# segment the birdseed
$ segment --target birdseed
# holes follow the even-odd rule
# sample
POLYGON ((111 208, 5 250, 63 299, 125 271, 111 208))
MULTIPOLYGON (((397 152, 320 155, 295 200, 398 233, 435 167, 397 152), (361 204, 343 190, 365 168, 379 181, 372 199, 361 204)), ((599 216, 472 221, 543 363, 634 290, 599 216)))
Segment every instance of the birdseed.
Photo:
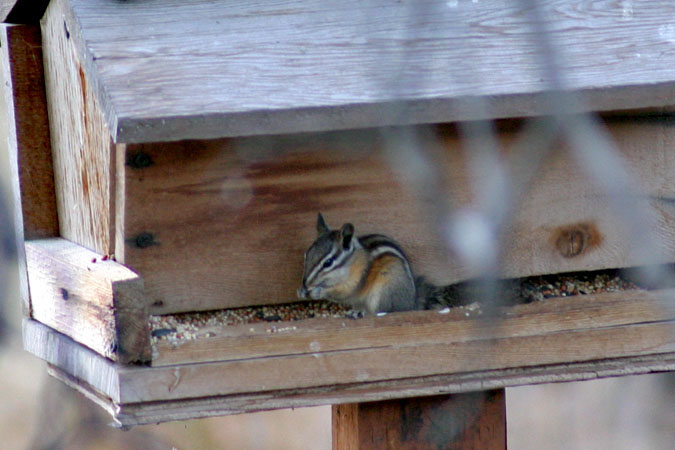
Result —
MULTIPOLYGON (((173 343, 210 336, 214 334, 205 330, 214 327, 220 327, 268 322, 275 324, 266 330, 269 333, 292 331, 295 327, 287 323, 299 320, 323 318, 354 318, 354 312, 345 306, 325 301, 304 301, 291 303, 273 305, 253 306, 211 311, 149 316, 152 343, 166 340, 173 343), (285 322, 284 326, 278 326, 285 322)), ((550 298, 596 294, 607 292, 641 289, 637 284, 622 277, 618 271, 604 271, 583 273, 532 277, 519 280, 519 299, 515 303, 526 303, 546 300, 550 298)), ((476 302, 460 307, 468 317, 473 313, 481 314, 480 304, 476 302)), ((437 313, 447 313, 450 309, 444 308, 437 313)))

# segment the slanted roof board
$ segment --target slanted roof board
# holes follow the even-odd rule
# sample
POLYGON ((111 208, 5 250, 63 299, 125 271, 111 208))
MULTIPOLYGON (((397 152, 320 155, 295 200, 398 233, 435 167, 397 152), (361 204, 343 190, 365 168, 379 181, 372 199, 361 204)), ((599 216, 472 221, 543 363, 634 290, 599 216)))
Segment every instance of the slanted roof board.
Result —
MULTIPOLYGON (((538 115, 543 112, 536 95, 549 89, 527 12, 516 2, 503 0, 488 2, 450 2, 435 0, 424 2, 290 0, 284 1, 153 0, 142 2, 111 2, 104 0, 68 0, 73 10, 67 26, 81 28, 74 32, 104 108, 116 142, 140 142, 353 128, 410 123, 440 122, 478 118, 538 115), (491 109, 485 113, 468 113, 457 101, 477 95, 489 99, 491 109)), ((564 75, 570 88, 587 93, 593 110, 628 109, 675 104, 675 28, 664 19, 675 16, 675 3, 665 0, 632 3, 632 8, 577 0, 547 0, 539 2, 546 15, 551 36, 563 58, 564 75)))

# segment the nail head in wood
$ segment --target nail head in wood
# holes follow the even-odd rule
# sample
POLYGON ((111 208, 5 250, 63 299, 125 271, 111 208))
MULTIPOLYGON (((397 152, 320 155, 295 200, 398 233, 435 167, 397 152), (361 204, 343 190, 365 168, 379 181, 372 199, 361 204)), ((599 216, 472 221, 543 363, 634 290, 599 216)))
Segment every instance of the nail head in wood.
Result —
POLYGON ((154 164, 154 162, 149 154, 139 151, 132 154, 128 155, 127 162, 127 166, 137 169, 145 168, 150 166, 154 164))
POLYGON ((142 249, 150 247, 159 244, 155 239, 154 234, 146 232, 142 232, 134 238, 134 242, 137 247, 142 249))

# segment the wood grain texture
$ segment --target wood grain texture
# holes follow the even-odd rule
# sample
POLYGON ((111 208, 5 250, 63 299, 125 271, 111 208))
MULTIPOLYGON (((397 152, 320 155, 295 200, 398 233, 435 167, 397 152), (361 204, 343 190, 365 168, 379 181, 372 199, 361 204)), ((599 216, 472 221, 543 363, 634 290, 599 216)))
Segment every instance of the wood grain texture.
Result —
POLYGON ((443 448, 448 450, 477 449, 493 450, 506 449, 506 407, 505 390, 499 390, 441 396, 436 396, 351 404, 334 405, 332 409, 333 450, 384 449, 404 449, 434 450, 443 448))
POLYGON ((113 145, 95 94, 89 86, 89 78, 73 45, 74 35, 63 20, 68 1, 59 0, 50 3, 42 21, 43 47, 52 150, 61 236, 101 254, 112 254, 114 247, 114 175, 113 145))
POLYGON ((495 370, 507 367, 553 364, 572 361, 583 361, 670 352, 675 350, 675 344, 672 340, 674 321, 664 323, 620 326, 616 328, 566 331, 539 336, 531 336, 500 339, 495 342, 481 340, 400 348, 384 347, 332 353, 322 353, 192 365, 152 368, 142 372, 124 370, 119 373, 122 389, 119 401, 125 403, 220 395, 242 394, 250 392, 292 389, 298 386, 317 387, 353 382, 363 382, 471 371, 495 370))
MULTIPOLYGON (((455 328, 443 342, 413 336, 387 344, 381 342, 355 349, 324 349, 315 345, 305 354, 287 355, 280 346, 276 356, 255 357, 239 360, 184 364, 161 367, 117 367, 120 391, 114 402, 121 403, 174 400, 221 395, 240 395, 303 388, 318 388, 356 383, 371 383, 472 372, 479 372, 575 363, 607 359, 656 355, 675 351, 675 312, 672 307, 673 290, 653 292, 669 306, 656 317, 639 317, 632 322, 621 324, 614 319, 605 319, 614 315, 613 307, 596 309, 590 301, 585 313, 592 321, 580 319, 583 314, 572 314, 562 306, 555 314, 542 314, 541 323, 565 322, 568 314, 578 317, 565 327, 532 326, 530 332, 520 331, 516 324, 523 326, 522 319, 507 312, 497 317, 476 320, 457 320, 446 325, 455 328), (491 327, 479 326, 481 321, 490 322, 491 327), (502 329, 507 330, 501 335, 491 330, 502 329)), ((238 345, 247 346, 248 336, 243 332, 238 345)), ((347 336, 350 331, 348 325, 335 324, 347 336)), ((381 334, 392 335, 391 328, 384 326, 381 334)), ((423 324, 408 325, 414 329, 424 330, 423 324)), ((53 359, 47 361, 59 368, 62 363, 53 359)), ((424 313, 432 320, 437 313, 429 311, 424 313)), ((627 293, 624 300, 630 302, 632 294, 627 293)), ((84 380, 96 386, 95 380, 84 380)), ((375 321, 373 328, 380 329, 375 321)))
POLYGON ((425 379, 391 380, 383 383, 359 384, 348 386, 337 386, 314 389, 297 389, 267 393, 256 393, 237 396, 217 396, 185 400, 131 404, 116 404, 83 381, 55 367, 50 367, 50 373, 85 395, 93 399, 113 416, 115 423, 124 427, 178 420, 184 420, 284 408, 293 408, 353 402, 435 395, 442 393, 458 393, 524 385, 565 381, 592 380, 607 377, 635 375, 675 370, 675 354, 643 358, 626 358, 618 360, 602 361, 489 372, 482 377, 473 374, 432 377, 425 379))
POLYGON ((150 356, 148 321, 142 281, 134 272, 111 260, 101 260, 102 256, 62 239, 26 241, 27 262, 32 303, 32 318, 41 322, 69 336, 106 357, 124 363, 148 360, 150 356))
MULTIPOLYGON (((316 213, 321 210, 334 228, 348 221, 355 224, 357 234, 384 233, 397 239, 411 259, 414 271, 441 285, 476 276, 455 258, 448 259, 421 202, 407 189, 383 156, 381 134, 371 130, 280 137, 117 145, 117 257, 143 276, 154 313, 181 312, 293 301, 302 276, 302 255, 315 238, 316 213)), ((642 260, 631 251, 634 239, 622 230, 608 200, 561 147, 543 166, 515 215, 511 233, 502 237, 506 252, 501 274, 505 277, 522 277, 538 274, 599 269, 675 261, 675 161, 672 150, 675 140, 675 123, 662 117, 644 121, 613 119, 606 123, 624 159, 642 185, 635 189, 650 200, 657 214, 656 227, 649 233, 661 242, 657 251, 642 260)), ((440 127, 437 131, 443 145, 442 172, 448 177, 447 192, 459 207, 468 206, 474 197, 472 186, 489 180, 473 178, 467 171, 461 141, 452 127, 440 127)), ((504 127, 500 135, 508 156, 518 128, 517 123, 504 127)))
POLYGON ((15 155, 12 159, 14 168, 18 175, 14 177, 17 204, 18 214, 22 214, 23 232, 24 239, 32 239, 58 236, 59 232, 54 187, 54 179, 50 145, 50 138, 43 72, 40 29, 36 26, 14 25, 2 25, 1 41, 5 79, 5 97, 7 104, 9 131, 8 135, 10 152, 15 155))
POLYGON ((24 319, 22 325, 23 345, 26 350, 36 355, 40 355, 46 361, 59 361, 59 368, 68 372, 79 378, 91 380, 93 388, 101 392, 105 392, 109 399, 119 397, 119 387, 115 363, 82 345, 77 343, 70 338, 41 323, 31 319, 24 319))
POLYGON ((489 312, 489 317, 484 316, 482 311, 472 311, 462 308, 455 308, 444 314, 424 311, 389 314, 383 317, 367 317, 359 320, 331 319, 295 321, 291 323, 262 323, 241 325, 204 327, 195 332, 195 339, 184 340, 176 343, 161 339, 153 344, 152 365, 156 367, 183 364, 243 359, 258 357, 376 348, 393 346, 397 347, 438 344, 460 340, 465 341, 536 335, 584 328, 620 326, 636 323, 675 319, 675 289, 655 293, 647 291, 622 292, 548 300, 544 302, 503 308, 489 312), (500 317, 509 317, 504 322, 500 317))
POLYGON ((284 357, 274 357, 240 361, 154 368, 141 372, 131 369, 120 370, 120 403, 126 403, 266 391, 289 389, 299 387, 317 387, 348 383, 375 381, 469 371, 495 370, 507 367, 520 367, 643 355, 675 351, 673 336, 675 321, 670 322, 622 326, 610 328, 552 333, 545 335, 507 338, 494 341, 483 340, 398 348, 388 347, 330 353, 321 353, 284 357))
MULTIPOLYGON (((337 135, 285 141, 267 140, 259 150, 283 153, 277 158, 252 161, 247 149, 250 144, 257 148, 258 142, 202 141, 184 141, 179 143, 130 145, 125 148, 125 178, 123 238, 119 240, 116 253, 122 262, 142 274, 154 313, 203 310, 238 306, 292 301, 302 276, 302 255, 315 236, 316 212, 328 210, 330 221, 355 220, 359 234, 375 229, 381 232, 398 231, 397 238, 421 225, 421 211, 410 194, 402 190, 388 170, 385 161, 372 154, 360 155, 349 149, 349 140, 337 135), (152 163, 139 169, 133 161, 139 157, 152 163), (307 151, 286 153, 297 145, 307 151), (395 205, 389 200, 394 196, 399 200, 395 205)), ((413 254, 428 253, 428 260, 440 265, 437 241, 420 239, 409 243, 413 254)), ((367 132, 363 137, 369 143, 377 136, 367 132)))
POLYGON ((7 144, 14 208, 14 228, 16 236, 21 296, 25 315, 30 315, 30 305, 23 239, 57 236, 59 232, 54 187, 54 183, 43 72, 40 29, 35 26, 1 25, 0 40, 4 86, 4 97, 7 114, 7 144))
MULTIPOLYGON (((100 0, 71 0, 72 12, 66 15, 67 26, 77 28, 78 49, 106 114, 107 123, 116 142, 142 142, 328 130, 475 119, 480 116, 461 106, 464 98, 483 95, 490 103, 489 111, 479 117, 510 117, 542 114, 539 93, 549 90, 549 81, 543 73, 527 12, 517 3, 505 0, 480 2, 434 0, 420 5, 382 0, 330 2, 315 0, 240 1, 180 0, 135 3, 100 0)), ((563 53, 563 67, 570 89, 584 93, 587 104, 596 111, 670 105, 675 103, 675 82, 671 68, 675 59, 673 27, 665 18, 675 15, 675 5, 667 0, 642 0, 629 3, 577 0, 548 0, 539 2, 557 49, 563 53)))
MULTIPOLYGON (((24 325, 24 345, 28 351, 52 364, 52 372, 75 388, 97 398, 99 404, 103 404, 121 426, 130 426, 174 420, 181 420, 272 409, 370 401, 476 391, 531 384, 585 380, 675 370, 675 351, 620 358, 601 358, 593 361, 540 365, 483 371, 462 371, 458 373, 430 375, 420 377, 366 381, 333 385, 265 391, 256 388, 251 392, 234 395, 217 395, 215 389, 206 397, 142 403, 119 403, 123 383, 120 372, 124 367, 113 363, 63 335, 33 320, 25 320, 24 325)), ((221 371, 215 376, 221 380, 226 372, 221 371)), ((136 373, 140 374, 149 368, 137 368, 136 373)), ((331 370, 334 366, 327 365, 324 370, 331 370)), ((127 380, 130 374, 125 368, 127 380)), ((185 375, 177 370, 176 375, 185 375)))

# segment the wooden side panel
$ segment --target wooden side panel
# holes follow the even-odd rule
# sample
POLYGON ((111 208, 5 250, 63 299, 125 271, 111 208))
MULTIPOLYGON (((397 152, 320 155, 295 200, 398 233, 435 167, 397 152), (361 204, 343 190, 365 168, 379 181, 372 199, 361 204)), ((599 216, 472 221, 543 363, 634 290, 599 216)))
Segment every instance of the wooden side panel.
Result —
MULTIPOLYGON (((189 311, 292 301, 301 278, 304 252, 314 239, 316 214, 320 210, 334 228, 348 221, 355 223, 357 234, 386 233, 399 241, 413 262, 414 271, 441 285, 472 277, 469 268, 453 258, 447 259, 427 211, 393 171, 381 151, 384 143, 376 130, 280 137, 126 145, 118 146, 118 186, 124 186, 119 206, 116 255, 144 278, 154 313, 189 311)), ((501 274, 505 277, 521 277, 535 274, 598 269, 675 261, 675 159, 672 148, 675 141, 675 125, 668 120, 648 122, 614 120, 607 124, 624 158, 642 183, 639 194, 649 198, 656 210, 657 226, 649 232, 661 243, 651 260, 640 260, 631 253, 632 239, 622 230, 608 200, 561 147, 544 165, 518 209, 511 234, 502 237, 506 252, 501 274), (580 245, 570 250, 569 241, 573 236, 581 236, 580 245)), ((461 141, 452 128, 442 128, 438 133, 445 149, 439 163, 448 179, 447 192, 459 207, 469 205, 474 195, 471 185, 488 181, 468 174, 461 141)), ((507 152, 517 130, 507 127, 500 133, 507 152)))
POLYGON ((10 149, 18 176, 15 177, 20 201, 17 205, 17 214, 22 214, 24 239, 31 239, 57 236, 59 232, 54 187, 54 179, 50 143, 49 125, 43 73, 40 27, 20 25, 4 25, 2 28, 1 41, 3 52, 3 67, 5 75, 5 96, 7 104, 9 132, 8 136, 10 149))
POLYGON ((113 145, 95 96, 89 87, 88 77, 74 47, 73 36, 78 30, 70 30, 64 19, 67 14, 67 1, 59 0, 50 3, 42 22, 45 71, 58 209, 61 236, 102 254, 112 254, 114 246, 114 180, 113 145))
POLYGON ((353 404, 334 405, 332 409, 333 427, 333 450, 383 449, 396 449, 435 450, 439 449, 458 450, 480 449, 491 450, 506 449, 506 413, 505 390, 499 390, 442 396, 435 396, 353 404))
POLYGON ((59 232, 54 187, 54 182, 42 62, 41 34, 38 26, 16 25, 3 25, 0 31, 5 106, 7 113, 7 151, 9 158, 14 205, 14 228, 17 242, 21 295, 26 313, 29 314, 30 307, 23 241, 27 239, 57 236, 59 232))
POLYGON ((32 300, 32 317, 83 344, 104 356, 124 363, 149 359, 149 332, 142 280, 134 273, 125 267, 111 260, 103 260, 100 255, 62 239, 28 241, 26 245, 27 262, 32 300))
POLYGON ((354 153, 340 135, 294 140, 264 140, 258 149, 259 142, 218 141, 187 141, 169 144, 130 145, 126 147, 124 230, 116 255, 144 278, 154 313, 201 310, 292 301, 301 278, 303 253, 316 236, 315 225, 317 211, 324 211, 333 227, 351 219, 359 233, 376 231, 388 232, 403 240, 415 258, 439 266, 439 245, 433 245, 432 232, 409 234, 425 224, 413 197, 396 182, 384 161, 372 152, 376 134, 358 132, 354 140, 366 139, 366 153, 354 153), (240 145, 279 156, 252 162, 240 145), (296 144, 306 151, 288 153, 296 144))
POLYGON ((380 382, 386 380, 422 377, 445 374, 496 370, 510 368, 588 361, 675 352, 675 320, 593 329, 572 330, 541 335, 514 337, 492 340, 477 340, 418 346, 374 348, 340 352, 324 352, 300 355, 258 358, 247 360, 150 368, 141 372, 133 368, 120 370, 120 403, 126 403, 260 392, 272 393, 277 390, 294 389, 298 387, 316 388, 353 383, 380 382))

